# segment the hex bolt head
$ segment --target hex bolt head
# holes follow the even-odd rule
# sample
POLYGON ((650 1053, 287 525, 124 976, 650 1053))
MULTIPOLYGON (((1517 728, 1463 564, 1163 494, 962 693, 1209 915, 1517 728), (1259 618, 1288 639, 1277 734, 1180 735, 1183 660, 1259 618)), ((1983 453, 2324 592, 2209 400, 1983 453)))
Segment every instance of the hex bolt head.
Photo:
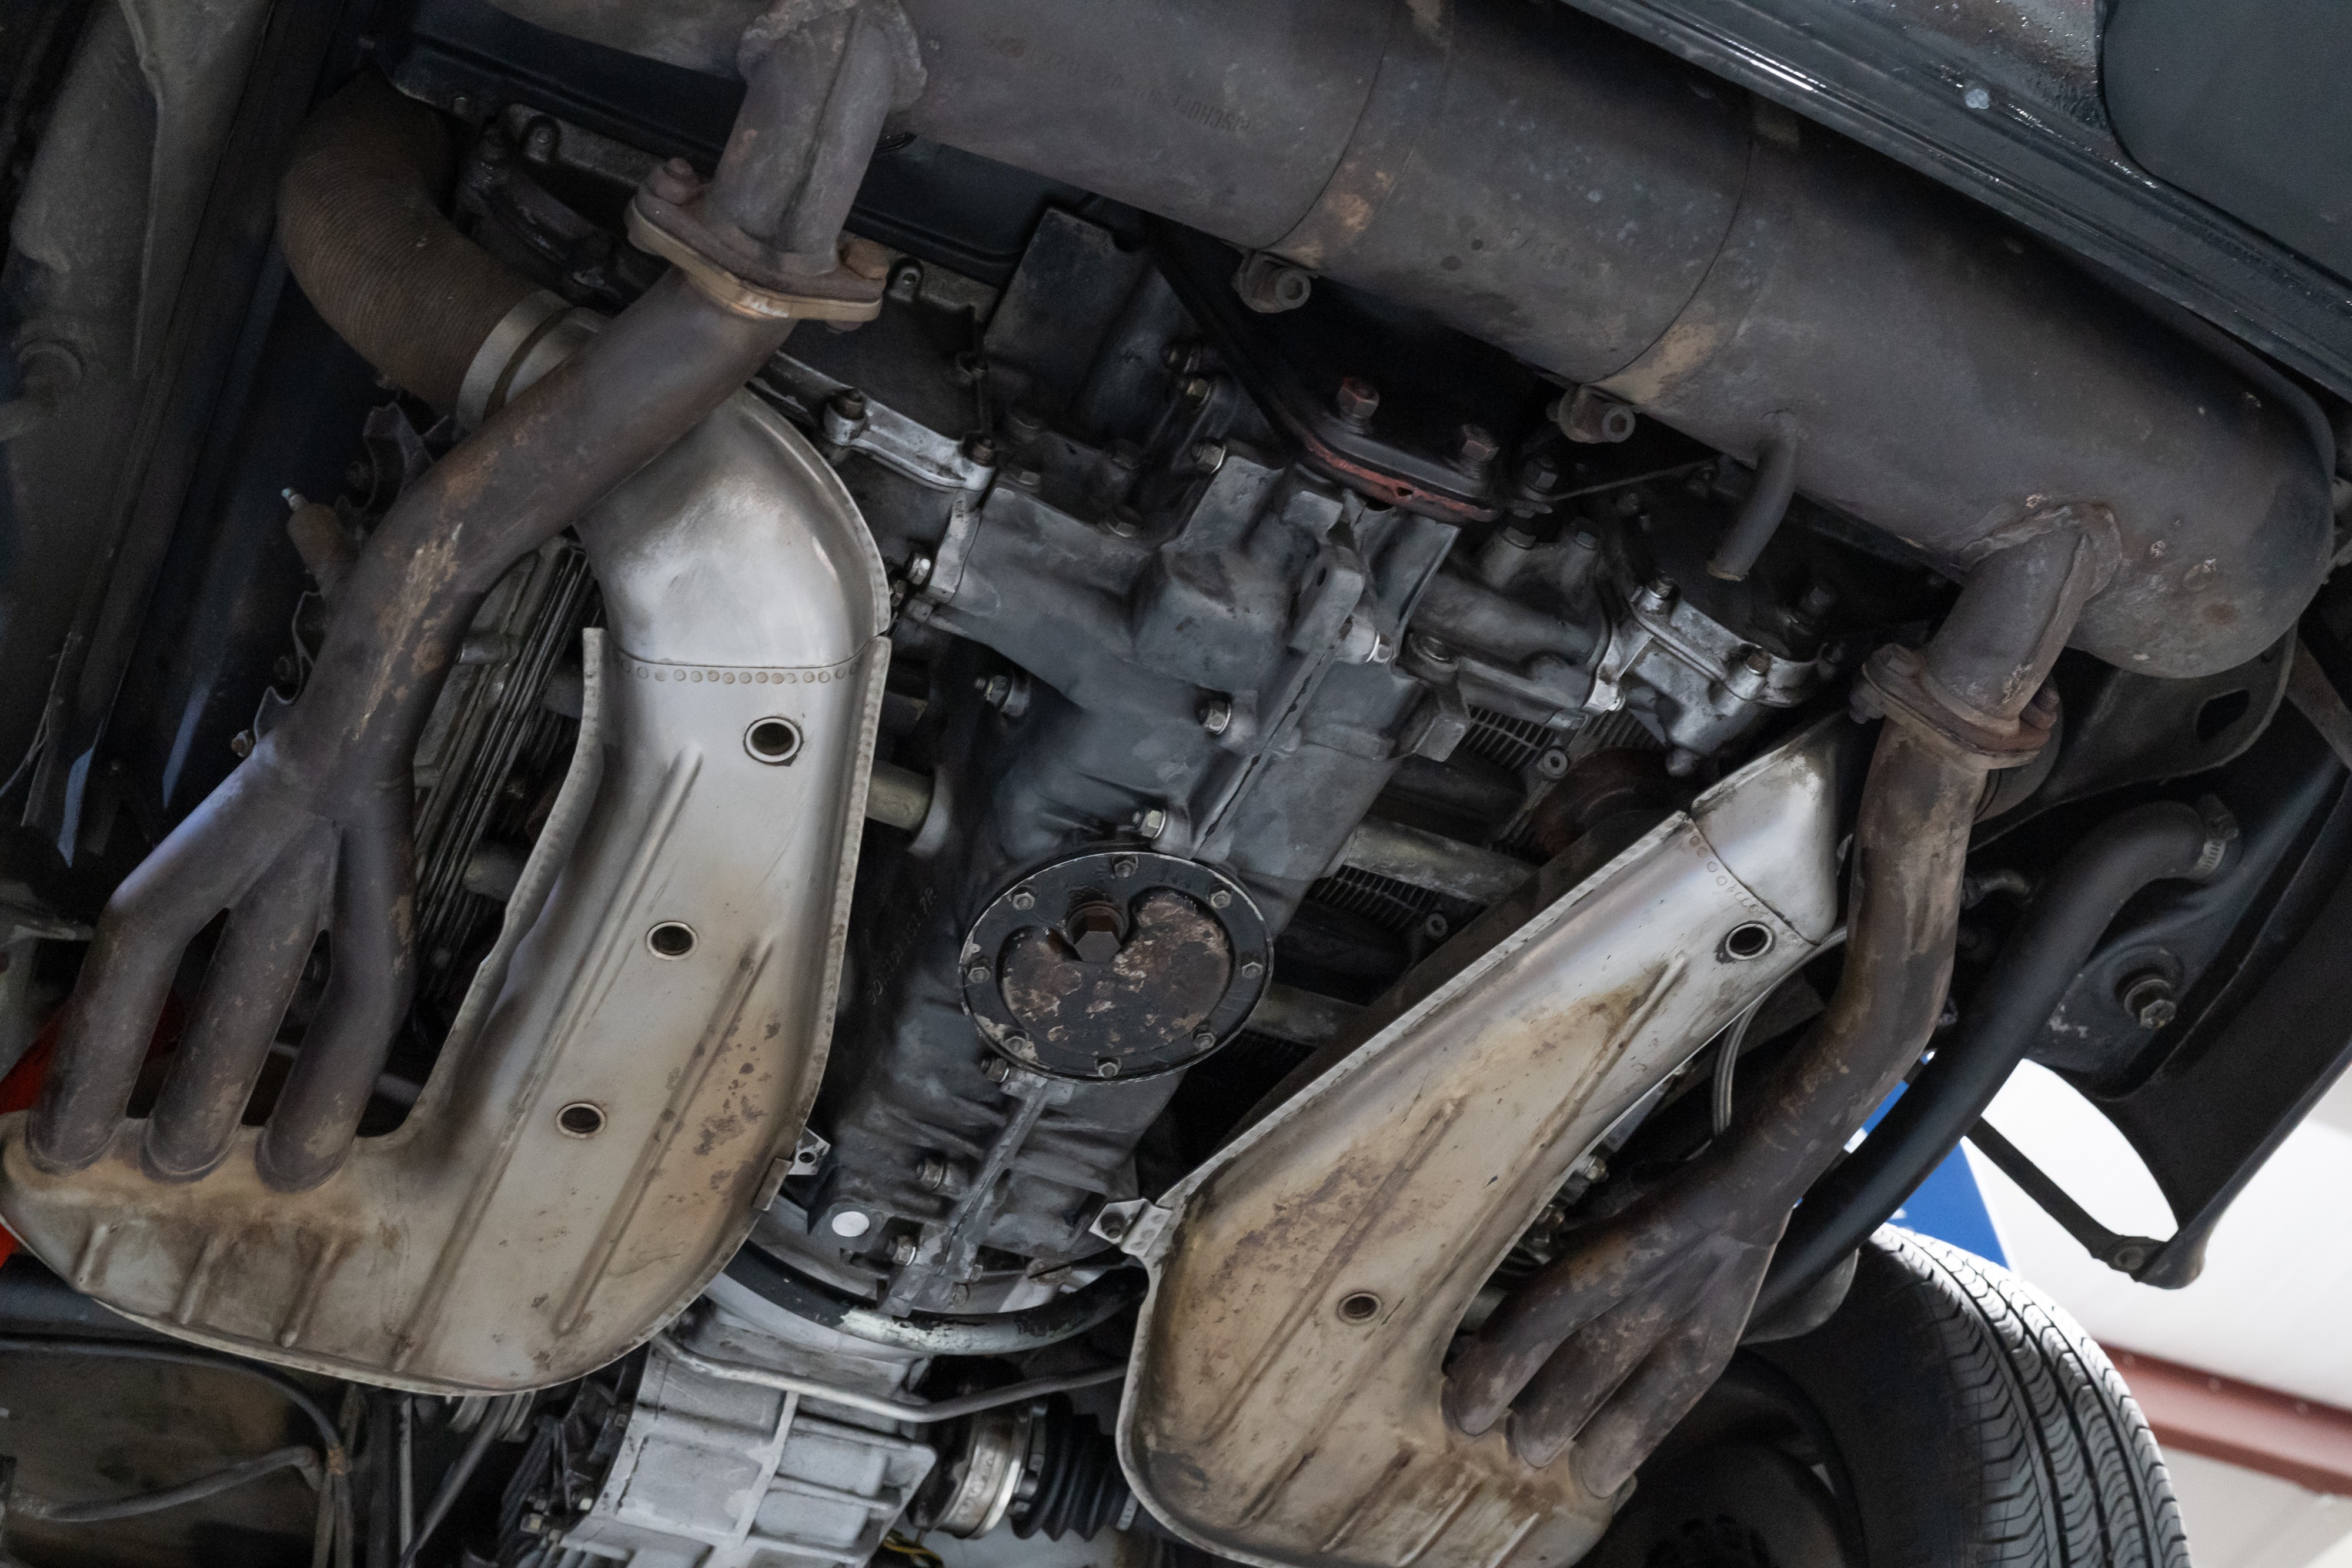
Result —
POLYGON ((1216 1035, 1211 1030, 1202 1029, 1195 1031, 1192 1037, 1192 1042, 1196 1049, 1204 1051, 1214 1049, 1218 1042, 1216 1035))
POLYGON ((910 1266, 916 1260, 919 1250, 918 1243, 913 1238, 902 1235, 891 1242, 888 1254, 891 1263, 899 1267, 910 1266))
POLYGON ((1452 667, 1456 662, 1453 649, 1441 640, 1424 632, 1416 632, 1407 634, 1406 650, 1417 659, 1442 668, 1452 667))
POLYGON ((971 462, 980 467, 993 467, 997 460, 997 451, 994 442, 985 433, 974 432, 966 436, 961 444, 962 455, 971 462))
POLYGON ((1123 855, 1118 857, 1112 862, 1111 870, 1114 876, 1124 879, 1134 875, 1139 868, 1139 862, 1135 856, 1123 855))
POLYGON ((672 158, 657 168, 647 177, 646 187, 651 194, 673 204, 681 204, 691 201, 699 193, 704 183, 691 165, 682 158, 672 158))
POLYGON ((1264 974, 1264 964, 1258 959, 1246 959, 1239 965, 1239 973, 1244 979, 1255 979, 1264 974))
POLYGON ((992 969, 987 964, 974 964, 965 970, 965 979, 973 984, 984 984, 992 977, 992 969))
POLYGON ((1035 905, 1035 895, 1028 888, 1016 889, 1010 896, 1009 901, 1012 907, 1016 910, 1025 912, 1031 910, 1035 905))
POLYGON ((1155 807, 1139 810, 1132 821, 1139 833, 1147 840, 1157 840, 1165 831, 1167 824, 1167 814, 1164 809, 1155 807))
POLYGON ((1223 736, 1230 727, 1233 715, 1231 701, 1221 695, 1208 697, 1201 703, 1197 711, 1199 722, 1205 732, 1213 736, 1223 736))
POLYGON ((1636 592, 1635 600, 1641 609, 1654 613, 1663 613, 1672 607, 1677 594, 1677 587, 1671 579, 1661 576, 1652 580, 1636 592))
POLYGON ((1097 1060, 1096 1068, 1098 1077, 1109 1079, 1118 1077, 1121 1070, 1119 1062, 1114 1058, 1103 1057, 1097 1060))
POLYGON ((1759 676, 1768 676, 1772 673, 1773 662, 1771 655, 1763 648, 1751 646, 1744 654, 1741 662, 1746 669, 1759 676))
POLYGON ((1012 1064, 999 1057, 991 1056, 982 1063, 982 1073, 991 1082, 1003 1083, 1009 1078, 1012 1064))
POLYGON ((1536 770, 1540 777, 1555 780, 1565 776, 1570 767, 1569 754, 1565 749, 1554 747, 1547 748, 1538 756, 1535 763, 1536 770))
POLYGON ((559 136, 558 127, 551 120, 541 118, 532 121, 525 131, 524 148, 527 156, 536 161, 543 162, 552 157, 557 150, 559 136))
POLYGON ((1228 907, 1232 902, 1232 894, 1228 890, 1219 889, 1212 893, 1209 899, 1212 908, 1222 909, 1228 907))
POLYGON ((862 392, 855 389, 845 388, 833 395, 829 404, 833 410, 853 423, 865 421, 868 413, 867 401, 862 392))
POLYGON ((927 1155, 918 1164, 915 1173, 916 1183, 925 1190, 936 1192, 947 1186, 951 1169, 944 1159, 937 1155, 927 1155))
POLYGON ((1554 405, 1553 417, 1564 434, 1571 441, 1587 444, 1614 444, 1630 439, 1638 425, 1635 411, 1591 387, 1580 387, 1554 405))
POLYGON ((1493 434, 1483 426, 1474 423, 1464 423, 1456 432, 1454 456, 1456 465, 1467 474, 1483 475, 1489 469, 1500 452, 1500 445, 1493 434))
POLYGON ((1192 466, 1197 472, 1206 475, 1213 475, 1221 469, 1227 455, 1227 448, 1223 443, 1213 441, 1202 441, 1195 444, 1191 449, 1190 457, 1192 466))
POLYGON ((2127 977, 2118 988, 2119 999, 2124 1009, 2143 1029, 2152 1031, 2161 1030, 2177 1018, 2179 1010, 2178 994, 2170 979, 2160 973, 2146 972, 2127 977))
POLYGON ((906 581, 918 588, 925 586, 931 577, 935 563, 930 556, 924 554, 916 554, 909 559, 905 572, 906 581))
POLYGON ((1077 905, 1066 923, 1066 936, 1081 960, 1090 964, 1107 964, 1116 957, 1123 946, 1122 924, 1118 910, 1108 902, 1091 900, 1077 905))
POLYGON ((1342 422, 1352 429, 1367 430, 1380 405, 1380 393, 1372 383, 1361 378, 1350 376, 1341 380, 1334 399, 1334 409, 1342 422))

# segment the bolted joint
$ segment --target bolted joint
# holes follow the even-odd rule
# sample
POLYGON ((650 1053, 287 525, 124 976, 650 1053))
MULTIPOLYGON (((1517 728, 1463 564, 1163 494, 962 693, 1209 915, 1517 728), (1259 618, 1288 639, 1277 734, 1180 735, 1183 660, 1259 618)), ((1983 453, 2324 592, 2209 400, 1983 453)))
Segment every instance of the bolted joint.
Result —
POLYGON ((1255 251, 1243 260, 1231 280, 1234 291, 1247 308, 1261 314, 1274 314, 1297 309, 1307 303, 1312 293, 1313 275, 1270 254, 1255 251))
POLYGON ((1927 659, 1918 651, 1889 643, 1874 652, 1864 663, 1853 694, 1852 709, 1857 719, 1885 718, 1925 737, 1948 752, 1996 769, 2020 767, 2036 757, 2055 725, 2058 708, 2054 687, 2040 694, 2012 719, 2003 721, 1969 711, 1951 702, 1928 678, 1927 659))
POLYGON ((832 395, 822 412, 820 423, 824 439, 836 446, 846 445, 865 432, 870 423, 870 407, 863 393, 853 389, 845 389, 832 395))
POLYGON ((1074 907, 1065 923, 1064 935, 1081 961, 1096 965, 1109 964, 1124 947, 1124 922, 1117 907, 1106 900, 1089 899, 1074 907))
POLYGON ((2112 519, 2099 507, 2066 507, 2042 518, 1975 562, 1958 599, 1923 651, 1884 645, 1866 660, 1853 695, 1856 714, 1900 722, 1950 753, 1996 769, 2019 766, 2037 754, 2057 724, 2060 703, 2047 677, 2090 597, 2114 574, 2116 551, 2112 519))
POLYGON ((1360 377, 1349 376, 1342 380, 1334 396, 1333 408, 1340 421, 1349 429, 1360 432, 1368 430, 1380 406, 1381 397, 1379 391, 1370 382, 1360 377))
POLYGON ((2159 1031, 2173 1022, 2179 1014, 2179 995, 2171 978, 2158 971, 2145 971, 2127 977, 2118 987, 2117 998, 2126 1012, 2143 1029, 2152 1032, 2159 1031))
POLYGON ((685 158, 673 157, 659 165, 646 177, 646 188, 664 201, 679 205, 687 204, 699 198, 708 183, 685 158))
POLYGON ((1639 424, 1635 409, 1589 386, 1580 386, 1553 404, 1554 421, 1570 440, 1587 444, 1617 444, 1631 438, 1639 424))
POLYGON ((1456 430, 1452 453, 1453 465, 1466 476, 1482 481, 1490 471, 1501 450, 1499 442, 1486 427, 1475 423, 1464 423, 1456 430))
POLYGON ((748 89, 729 143, 707 185, 666 162, 643 183, 627 212, 631 242, 678 267, 699 292, 733 313, 758 319, 866 321, 877 316, 893 260, 879 246, 844 235, 843 225, 887 114, 913 101, 924 80, 920 48, 898 0, 798 0, 772 7, 746 28, 738 54, 748 89))

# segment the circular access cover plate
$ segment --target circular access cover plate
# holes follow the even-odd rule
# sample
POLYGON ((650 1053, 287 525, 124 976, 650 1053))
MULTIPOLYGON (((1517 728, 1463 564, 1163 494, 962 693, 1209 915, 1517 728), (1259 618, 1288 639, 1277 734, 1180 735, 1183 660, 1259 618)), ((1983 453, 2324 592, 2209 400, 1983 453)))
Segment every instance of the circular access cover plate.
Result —
POLYGON ((992 1047, 1022 1066, 1055 1076, 1100 1081, 1141 1077, 1192 1064, 1238 1033, 1266 985, 1270 956, 1264 917, 1241 885, 1221 873, 1193 862, 1131 848, 1087 852, 1038 869, 1007 887, 976 920, 962 946, 962 992, 967 1009, 992 1047))

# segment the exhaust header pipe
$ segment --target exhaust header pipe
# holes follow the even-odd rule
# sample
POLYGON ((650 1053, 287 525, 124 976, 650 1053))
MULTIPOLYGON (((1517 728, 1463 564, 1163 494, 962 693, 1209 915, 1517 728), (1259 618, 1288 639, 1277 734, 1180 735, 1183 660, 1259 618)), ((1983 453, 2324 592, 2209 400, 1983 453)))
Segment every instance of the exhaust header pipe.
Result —
POLYGON ((714 183, 667 166, 638 194, 632 227, 679 267, 562 359, 547 304, 450 231, 425 194, 442 135, 435 118, 364 78, 320 113, 283 189, 289 266, 331 323, 429 398, 499 402, 479 430, 404 493, 341 580, 318 665, 293 711, 117 891, 98 925, 39 1103, 0 1124, 0 1214, 76 1288, 168 1333, 321 1372, 439 1391, 537 1387, 583 1375, 637 1344, 709 1283, 783 1176, 822 1070, 887 646, 880 558, 846 491, 805 441, 740 389, 800 319, 868 319, 880 308, 880 269, 839 233, 860 167, 897 91, 920 78, 895 10, 838 7, 746 51, 758 90, 714 183), (410 997, 415 894, 411 765, 418 737, 481 600, 517 559, 576 521, 598 573, 615 647, 589 667, 613 710, 606 730, 586 722, 560 799, 423 1096, 394 1134, 357 1138, 360 1118, 410 997), (229 916, 151 1116, 124 1113, 184 948, 225 910, 229 916), (330 937, 328 984, 264 1127, 239 1124, 320 935, 330 937), (740 854, 743 821, 774 824, 769 853, 740 854))

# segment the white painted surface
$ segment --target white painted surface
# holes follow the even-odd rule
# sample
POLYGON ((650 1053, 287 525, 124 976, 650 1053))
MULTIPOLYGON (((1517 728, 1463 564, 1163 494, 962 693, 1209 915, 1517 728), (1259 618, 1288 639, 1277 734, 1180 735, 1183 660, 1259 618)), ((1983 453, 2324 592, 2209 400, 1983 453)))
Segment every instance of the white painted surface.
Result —
MULTIPOLYGON (((1971 1147, 1969 1156, 2012 1269, 2060 1300, 2100 1341, 2333 1405, 2352 1407, 2352 1078, 2336 1084, 2242 1193, 2212 1237, 2202 1278, 2178 1292, 2144 1287, 2089 1259, 2080 1246, 1971 1147)), ((2030 1063, 2021 1068, 1988 1114, 1991 1124, 2110 1228, 2160 1238, 2170 1234, 2172 1219, 2151 1177, 2117 1131, 2057 1076, 2030 1063)))
POLYGON ((2313 1493, 2290 1482, 2198 1455, 2174 1454, 2168 1457, 2195 1568, 2352 1568, 2352 1500, 2313 1493))
MULTIPOLYGON (((2011 1268, 2061 1301, 2099 1341, 2326 1403, 2352 1407, 2352 1077, 2328 1093, 2242 1195, 2212 1236, 2202 1277, 2179 1292, 2146 1288, 2099 1264, 1972 1146, 1968 1156, 2011 1268)), ((2210 1458, 2175 1452, 2167 1454, 2196 1568, 2352 1568, 2352 1498, 2326 1497, 2278 1479, 2210 1458)), ((2118 1131, 2056 1075, 2029 1063, 2019 1071, 1988 1113, 1990 1122, 2110 1228, 2163 1238, 2173 1220, 2154 1182, 2118 1131)))

